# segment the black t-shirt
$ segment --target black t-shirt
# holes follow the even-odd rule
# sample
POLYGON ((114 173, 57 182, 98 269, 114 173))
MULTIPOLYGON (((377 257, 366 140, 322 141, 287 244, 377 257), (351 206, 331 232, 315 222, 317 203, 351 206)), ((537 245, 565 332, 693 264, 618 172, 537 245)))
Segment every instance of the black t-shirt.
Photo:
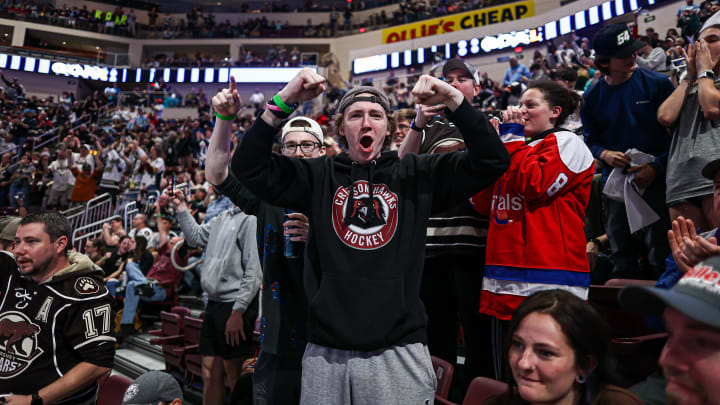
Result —
POLYGON ((141 256, 138 264, 143 275, 147 275, 148 272, 154 263, 154 259, 153 255, 149 252, 145 251, 142 256, 141 256))
POLYGON ((112 253, 111 257, 104 262, 102 267, 104 272, 104 276, 107 277, 113 273, 119 268, 123 261, 132 256, 128 253, 121 255, 116 251, 112 253))

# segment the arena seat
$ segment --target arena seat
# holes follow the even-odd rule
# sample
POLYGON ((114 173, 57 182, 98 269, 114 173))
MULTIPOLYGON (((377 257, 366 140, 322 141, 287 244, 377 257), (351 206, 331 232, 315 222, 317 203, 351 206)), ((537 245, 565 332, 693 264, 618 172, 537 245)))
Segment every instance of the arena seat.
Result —
POLYGON ((643 280, 609 280, 606 286, 590 285, 589 302, 607 322, 610 328, 611 348, 616 357, 618 364, 620 385, 626 387, 644 379, 658 367, 657 362, 667 335, 656 331, 650 328, 642 316, 621 306, 617 298, 620 291, 627 285, 652 285, 656 283, 643 280))
POLYGON ((656 333, 647 335, 624 338, 614 338, 611 342, 611 348, 613 352, 618 360, 618 368, 621 372, 622 381, 628 386, 643 380, 659 367, 658 362, 659 358, 668 336, 668 333, 656 333))
POLYGON ((653 287, 657 282, 653 280, 648 280, 626 279, 609 279, 604 285, 607 287, 620 287, 620 288, 631 285, 641 285, 653 287))
POLYGON ((437 379, 437 384, 436 397, 447 399, 452 381, 452 379, 454 372, 454 368, 452 364, 444 360, 434 356, 430 356, 437 379))
POLYGON ((98 382, 99 387, 96 405, 121 405, 125 392, 132 382, 129 378, 119 375, 107 375, 100 378, 98 382))
MULTIPOLYGON (((160 313, 164 311, 167 312, 171 312, 173 308, 177 307, 179 302, 179 298, 176 291, 179 284, 179 283, 159 283, 160 286, 165 287, 172 293, 162 302, 141 300, 138 306, 141 320, 147 318, 153 319, 153 321, 158 319, 160 313)), ((143 324, 147 324, 145 320, 143 324)))
MULTIPOLYGON (((501 394, 507 391, 508 388, 506 383, 485 377, 476 377, 471 382, 465 395, 462 405, 480 405, 487 399, 501 394)), ((436 404, 451 405, 458 405, 445 399, 436 397, 435 400, 436 404)))
POLYGON ((623 338, 647 335, 654 332, 647 325, 642 316, 625 308, 620 306, 617 298, 622 287, 618 286, 611 286, 591 285, 589 291, 588 301, 600 314, 609 324, 611 338, 623 338))
POLYGON ((176 371, 182 376, 184 366, 182 357, 175 352, 175 349, 184 345, 184 319, 190 312, 189 308, 181 307, 173 307, 171 312, 162 311, 160 314, 161 318, 161 329, 147 332, 157 338, 152 338, 149 342, 154 345, 158 345, 162 346, 162 350, 166 365, 166 371, 173 373, 176 371))
POLYGON ((185 337, 184 346, 180 347, 174 349, 175 353, 183 359, 185 374, 185 380, 188 385, 192 385, 196 381, 202 381, 202 357, 198 351, 202 319, 188 316, 184 318, 184 333, 185 337))

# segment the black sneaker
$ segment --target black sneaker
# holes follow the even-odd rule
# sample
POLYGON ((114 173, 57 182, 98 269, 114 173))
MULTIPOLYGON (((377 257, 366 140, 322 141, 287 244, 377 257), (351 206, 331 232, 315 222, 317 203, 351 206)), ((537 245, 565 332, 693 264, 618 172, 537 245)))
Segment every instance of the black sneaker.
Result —
POLYGON ((124 342, 128 337, 132 335, 136 332, 133 325, 131 324, 121 324, 121 326, 116 336, 117 342, 120 344, 124 342))
POLYGON ((135 291, 136 295, 144 297, 152 297, 154 293, 154 290, 152 282, 148 282, 135 286, 135 291))

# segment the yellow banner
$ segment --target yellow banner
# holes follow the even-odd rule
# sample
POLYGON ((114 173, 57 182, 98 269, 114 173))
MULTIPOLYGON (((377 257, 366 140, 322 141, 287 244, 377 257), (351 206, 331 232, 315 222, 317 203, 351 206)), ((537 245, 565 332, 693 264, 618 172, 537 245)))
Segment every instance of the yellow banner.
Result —
POLYGON ((534 1, 530 0, 493 7, 481 9, 463 13, 450 15, 442 17, 409 24, 391 27, 382 31, 382 38, 383 44, 442 34, 452 32, 529 17, 534 16, 534 1))

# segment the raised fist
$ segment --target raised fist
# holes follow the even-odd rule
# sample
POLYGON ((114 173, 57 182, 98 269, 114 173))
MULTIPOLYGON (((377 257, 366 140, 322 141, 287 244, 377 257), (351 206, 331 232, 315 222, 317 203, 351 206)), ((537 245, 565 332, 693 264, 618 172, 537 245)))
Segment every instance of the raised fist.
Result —
POLYGON ((314 72, 308 68, 304 68, 277 94, 285 104, 290 105, 313 99, 322 93, 326 87, 326 79, 322 76, 314 72))
POLYGON ((461 92, 440 79, 427 75, 422 75, 413 88, 412 93, 417 104, 430 105, 445 104, 453 112, 462 102, 464 98, 461 92))

